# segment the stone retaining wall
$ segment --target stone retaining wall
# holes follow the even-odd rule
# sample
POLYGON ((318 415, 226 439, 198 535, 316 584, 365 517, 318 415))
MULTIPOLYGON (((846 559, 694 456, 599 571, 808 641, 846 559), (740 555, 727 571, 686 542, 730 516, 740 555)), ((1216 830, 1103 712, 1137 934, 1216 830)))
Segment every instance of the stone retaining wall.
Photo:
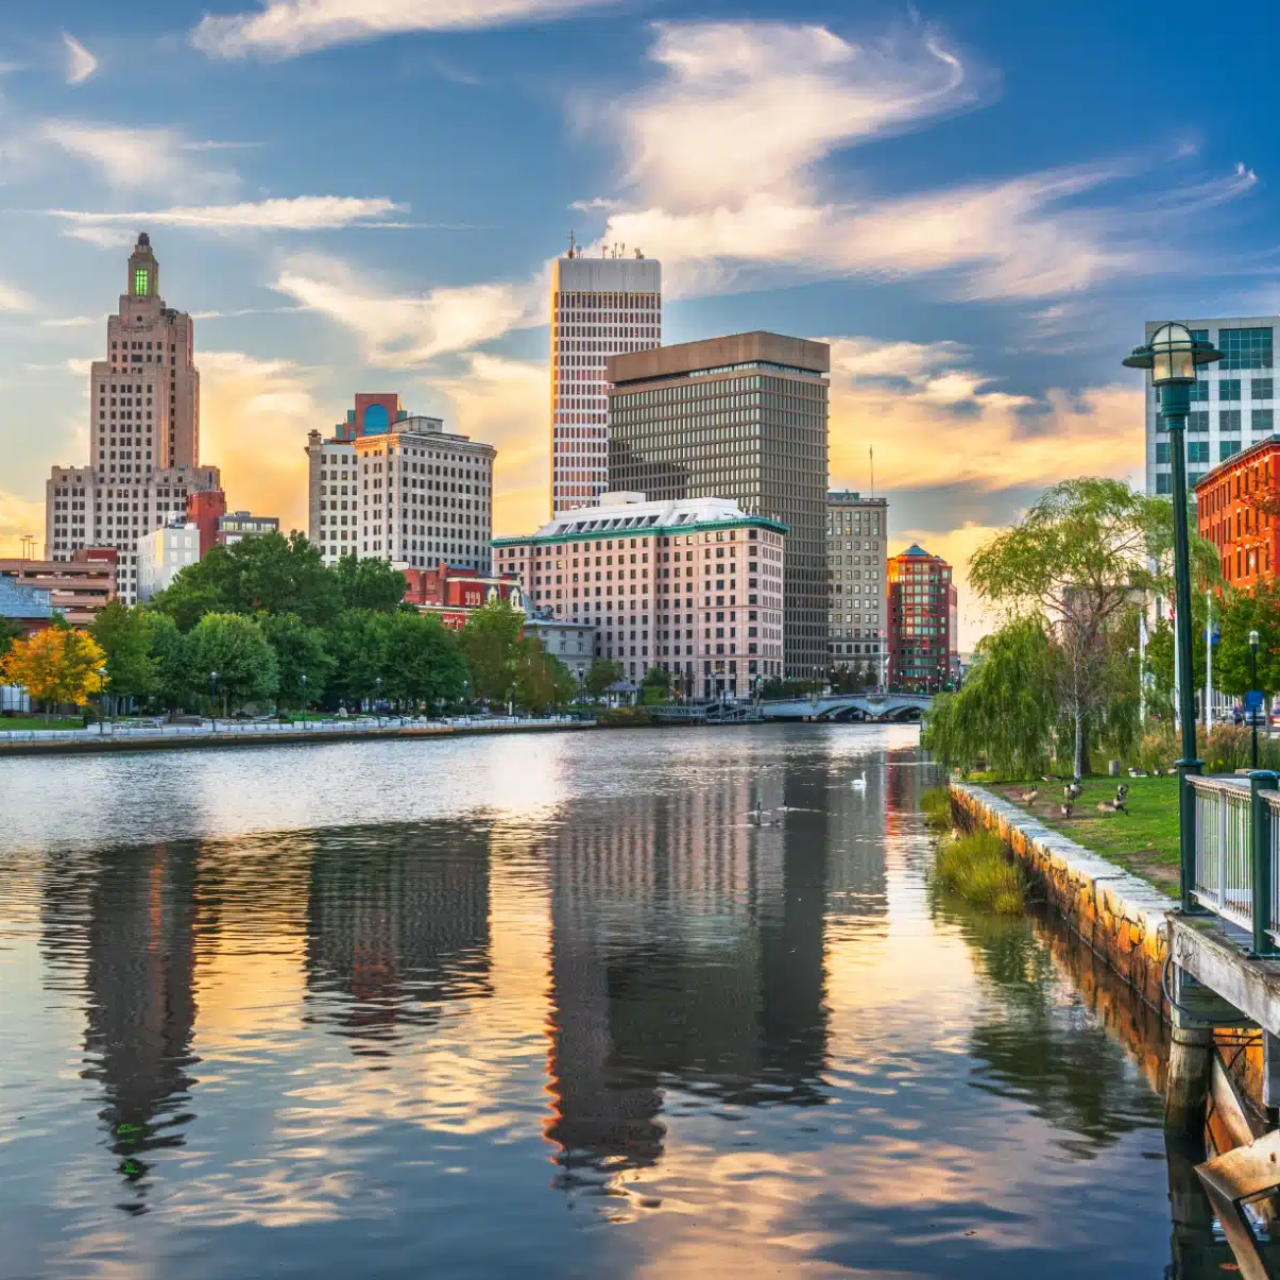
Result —
POLYGON ((1026 865, 1051 902, 1091 947, 1154 1008, 1166 1013, 1161 987, 1161 973, 1167 952, 1165 915, 1177 905, 1154 887, 1043 824, 1027 812, 980 787, 953 782, 951 792, 954 804, 968 823, 994 831, 1026 865))

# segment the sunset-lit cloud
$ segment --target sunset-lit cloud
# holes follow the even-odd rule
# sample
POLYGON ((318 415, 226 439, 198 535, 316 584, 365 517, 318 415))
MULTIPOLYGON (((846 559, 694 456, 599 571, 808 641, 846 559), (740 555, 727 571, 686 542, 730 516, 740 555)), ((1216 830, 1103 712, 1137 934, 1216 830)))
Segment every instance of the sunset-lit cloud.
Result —
POLYGON ((121 224, 197 228, 216 230, 273 230, 320 231, 352 226, 375 226, 383 224, 388 215, 401 211, 403 207, 386 198, 364 198, 329 196, 300 196, 259 201, 199 206, 180 206, 142 211, 116 212, 93 212, 57 209, 49 210, 50 215, 74 224, 77 230, 121 224))
POLYGON ((397 33, 484 28, 512 23, 555 19, 577 10, 600 7, 612 0, 269 0, 260 10, 232 15, 206 15, 191 36, 193 46, 216 57, 243 57, 251 54, 279 58, 290 57, 339 44, 366 41, 397 33))

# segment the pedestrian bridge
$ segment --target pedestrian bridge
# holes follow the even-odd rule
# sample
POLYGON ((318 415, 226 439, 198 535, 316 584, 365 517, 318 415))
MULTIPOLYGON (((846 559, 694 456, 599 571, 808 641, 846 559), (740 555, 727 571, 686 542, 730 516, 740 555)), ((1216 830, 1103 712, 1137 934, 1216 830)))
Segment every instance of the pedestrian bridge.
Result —
POLYGON ((763 701, 760 706, 764 719, 793 720, 845 720, 902 721, 920 719, 932 702, 929 696, 905 693, 860 693, 841 695, 812 695, 789 699, 763 701))

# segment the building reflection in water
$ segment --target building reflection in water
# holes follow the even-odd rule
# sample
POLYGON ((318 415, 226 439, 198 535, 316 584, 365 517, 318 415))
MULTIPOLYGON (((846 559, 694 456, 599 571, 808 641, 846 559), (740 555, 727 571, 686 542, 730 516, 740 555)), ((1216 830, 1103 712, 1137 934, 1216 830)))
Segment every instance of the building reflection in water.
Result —
POLYGON ((429 829, 415 826, 380 827, 317 837, 311 867, 306 953, 308 1018, 351 1038, 353 1053, 383 1058, 408 1030, 435 1024, 445 1001, 491 996, 489 914, 490 835, 487 824, 432 824, 429 829))
POLYGON ((45 889, 42 949, 51 960, 81 966, 87 995, 84 1078, 101 1083, 103 1104, 99 1113, 110 1149, 132 1194, 120 1207, 130 1212, 145 1212, 150 1152, 184 1145, 192 1082, 191 1039, 197 1011, 194 995, 199 844, 187 843, 111 851, 94 857, 87 867, 82 859, 54 866, 45 889))
POLYGON ((599 807, 580 803, 547 849, 551 895, 551 1116, 545 1134, 558 1146, 559 1184, 567 1188, 601 1184, 623 1171, 652 1166, 662 1155, 664 1091, 680 1088, 722 1104, 821 1104, 826 1045, 823 932, 827 866, 827 780, 824 772, 792 773, 778 769, 752 776, 746 770, 701 789, 633 797, 599 807), (758 827, 749 816, 758 804, 768 815, 758 827))

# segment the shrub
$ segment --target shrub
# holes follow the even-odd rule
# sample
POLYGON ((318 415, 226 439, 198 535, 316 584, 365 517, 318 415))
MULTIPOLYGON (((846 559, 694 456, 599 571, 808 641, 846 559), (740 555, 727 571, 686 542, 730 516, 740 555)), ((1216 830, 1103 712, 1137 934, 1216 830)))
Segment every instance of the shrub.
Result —
POLYGON ((945 839, 939 844, 934 871, 935 882, 941 887, 995 914, 1012 915, 1021 913, 1025 900, 1025 890, 1021 871, 1009 858, 1000 839, 987 831, 979 831, 956 839, 945 839))
POLYGON ((1166 722, 1149 729, 1143 736, 1139 744, 1138 753, 1138 762, 1141 768, 1149 772, 1159 769, 1166 770, 1172 767, 1179 754, 1172 725, 1166 722))
POLYGON ((926 823, 932 830, 948 830, 954 825, 953 820, 951 792, 946 788, 933 788, 923 793, 920 800, 921 808, 925 815, 926 823))

